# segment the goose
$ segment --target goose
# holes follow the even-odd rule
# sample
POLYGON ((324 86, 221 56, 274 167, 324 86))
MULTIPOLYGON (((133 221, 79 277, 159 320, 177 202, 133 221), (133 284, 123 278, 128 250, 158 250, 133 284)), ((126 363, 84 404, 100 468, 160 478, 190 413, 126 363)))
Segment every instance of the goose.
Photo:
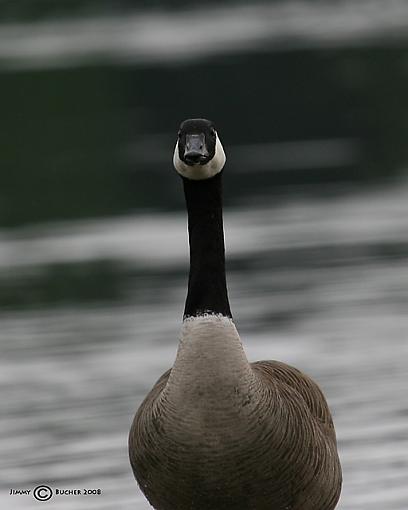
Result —
POLYGON ((190 252, 190 268, 186 301, 178 349, 174 365, 160 377, 137 411, 129 435, 129 458, 136 481, 154 509, 159 510, 334 510, 340 495, 342 479, 333 421, 323 393, 312 379, 297 369, 280 361, 248 361, 239 335, 233 321, 227 294, 222 206, 222 177, 226 156, 214 123, 205 119, 188 119, 181 123, 173 159, 174 167, 182 179, 187 209, 190 252))

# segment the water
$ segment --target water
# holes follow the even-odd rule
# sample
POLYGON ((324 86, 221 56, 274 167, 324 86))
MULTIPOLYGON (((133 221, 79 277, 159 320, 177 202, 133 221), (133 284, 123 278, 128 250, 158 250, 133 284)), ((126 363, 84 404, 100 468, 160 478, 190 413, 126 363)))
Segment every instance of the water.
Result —
MULTIPOLYGON (((14 509, 38 508, 40 504, 30 496, 9 496, 10 488, 31 488, 44 483, 56 488, 102 489, 102 496, 56 496, 51 500, 54 509, 118 509, 147 510, 149 506, 135 485, 127 457, 127 434, 134 412, 151 385, 174 361, 186 284, 187 247, 184 213, 150 214, 142 213, 120 218, 47 225, 2 232, 0 239, 0 282, 21 290, 11 305, 5 302, 0 318, 0 383, 1 387, 0 458, 1 480, 0 507, 14 509), (66 295, 70 295, 69 285, 86 288, 94 267, 108 268, 115 292, 100 298, 96 296, 56 300, 39 291, 57 276, 66 295), (86 267, 77 279, 58 271, 50 278, 47 268, 86 267), (28 307, 23 297, 33 291, 37 306, 28 307)), ((225 211, 231 305, 250 360, 278 358, 309 373, 322 386, 334 414, 344 475, 344 486, 339 510, 406 510, 408 502, 408 406, 406 395, 408 379, 408 267, 408 183, 404 181, 378 189, 339 192, 323 197, 290 196, 276 204, 265 202, 243 204, 225 211)))
POLYGON ((374 188, 375 177, 401 176, 407 160, 407 61, 408 10, 406 0, 381 0, 281 1, 247 5, 240 1, 203 7, 189 1, 179 10, 157 4, 155 10, 136 2, 105 10, 105 3, 82 0, 60 11, 45 3, 43 19, 22 6, 20 16, 0 23, 0 70, 4 104, 2 108, 0 215, 0 508, 24 510, 42 506, 30 496, 9 496, 10 489, 31 489, 42 483, 57 489, 101 489, 102 495, 54 497, 49 505, 58 510, 104 509, 147 510, 149 506, 137 488, 127 459, 127 435, 135 410, 158 377, 174 362, 186 290, 188 257, 186 225, 179 182, 169 168, 178 120, 199 112, 214 119, 225 133, 228 156, 225 219, 231 308, 250 359, 280 359, 309 373, 323 388, 334 415, 345 482, 338 510, 406 510, 408 506, 408 315, 408 181, 403 179, 374 188), (354 181, 346 187, 326 182, 354 181))
POLYGON ((134 9, 126 13, 121 12, 122 5, 104 14, 96 12, 91 16, 84 11, 80 17, 70 15, 62 19, 54 18, 41 20, 36 23, 22 21, 0 25, 0 67, 15 69, 53 67, 69 67, 78 63, 113 62, 120 65, 124 63, 170 63, 202 59, 217 55, 238 53, 242 51, 278 51, 322 47, 347 47, 381 41, 385 46, 398 44, 408 36, 408 10, 405 0, 387 0, 387 10, 381 0, 343 0, 332 2, 316 2, 305 0, 282 0, 271 2, 254 2, 250 6, 237 2, 225 2, 215 6, 192 2, 188 2, 185 9, 164 10, 134 9))

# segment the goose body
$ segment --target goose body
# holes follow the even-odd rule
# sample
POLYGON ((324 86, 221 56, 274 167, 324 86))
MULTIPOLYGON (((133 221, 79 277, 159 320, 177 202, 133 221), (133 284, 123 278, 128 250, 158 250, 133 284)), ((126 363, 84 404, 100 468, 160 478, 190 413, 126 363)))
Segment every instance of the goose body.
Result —
POLYGON ((231 314, 226 287, 221 184, 225 155, 213 123, 204 119, 191 119, 182 123, 174 155, 174 166, 183 179, 188 214, 190 249, 190 275, 183 322, 177 355, 173 367, 161 376, 136 413, 129 436, 129 452, 132 469, 141 489, 156 510, 334 510, 340 495, 341 473, 332 418, 324 396, 317 384, 299 370, 278 361, 261 361, 249 364, 231 314))

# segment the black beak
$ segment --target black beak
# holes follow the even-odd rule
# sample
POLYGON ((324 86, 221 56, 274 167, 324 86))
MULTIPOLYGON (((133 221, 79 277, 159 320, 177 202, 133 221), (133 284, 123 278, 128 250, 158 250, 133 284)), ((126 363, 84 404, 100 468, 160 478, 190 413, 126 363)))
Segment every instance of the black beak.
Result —
POLYGON ((183 157, 184 161, 189 165, 202 164, 207 160, 209 154, 206 146, 205 135, 202 133, 198 134, 187 134, 186 137, 185 149, 183 157))

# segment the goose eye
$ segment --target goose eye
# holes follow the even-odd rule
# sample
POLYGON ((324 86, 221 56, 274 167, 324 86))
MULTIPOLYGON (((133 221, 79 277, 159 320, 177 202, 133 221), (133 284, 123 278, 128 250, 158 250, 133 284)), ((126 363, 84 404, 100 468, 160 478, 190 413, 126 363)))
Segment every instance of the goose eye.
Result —
POLYGON ((178 133, 178 138, 181 138, 181 134, 182 134, 180 130, 178 133))
POLYGON ((211 135, 214 137, 216 137, 216 132, 213 128, 211 131, 211 135))

